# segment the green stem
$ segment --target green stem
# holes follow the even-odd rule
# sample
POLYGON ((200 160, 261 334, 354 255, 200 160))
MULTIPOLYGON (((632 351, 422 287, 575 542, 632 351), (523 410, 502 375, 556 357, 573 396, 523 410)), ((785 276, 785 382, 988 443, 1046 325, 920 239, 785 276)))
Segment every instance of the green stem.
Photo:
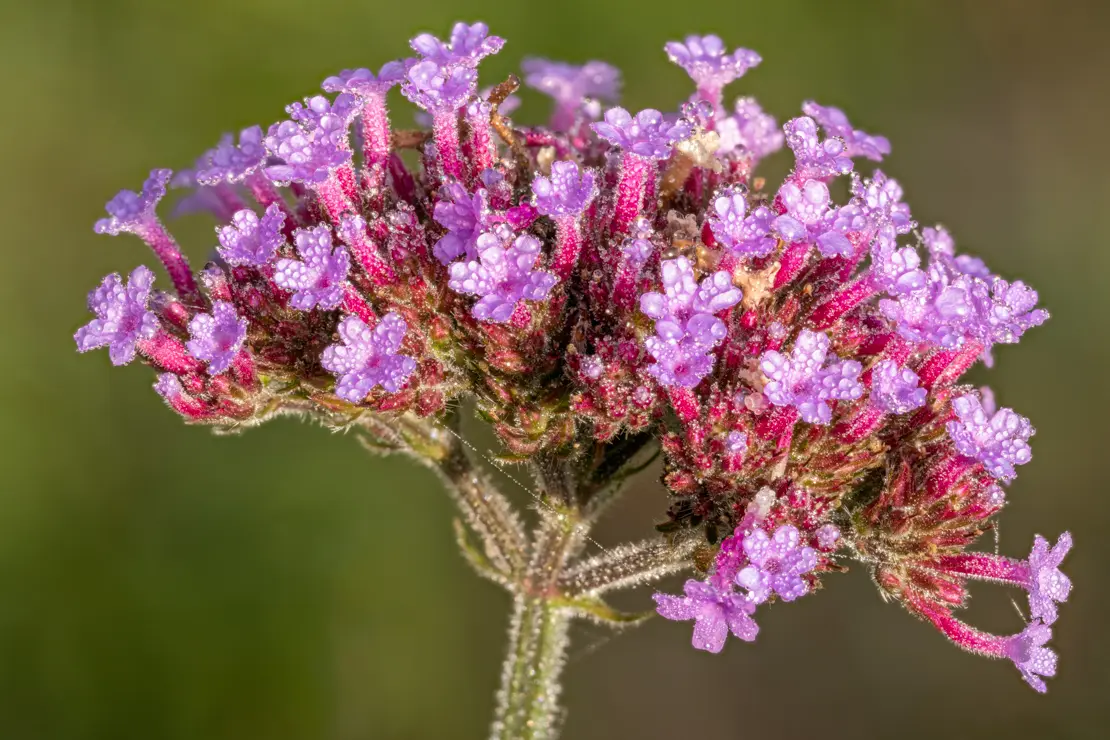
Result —
POLYGON ((557 703, 561 687, 559 680, 568 644, 567 632, 572 613, 557 590, 557 584, 571 556, 582 541, 583 527, 573 509, 557 513, 545 513, 538 528, 526 578, 514 601, 514 610, 510 626, 510 643, 503 669, 497 709, 491 733, 492 740, 546 740, 556 737, 560 709, 557 703))

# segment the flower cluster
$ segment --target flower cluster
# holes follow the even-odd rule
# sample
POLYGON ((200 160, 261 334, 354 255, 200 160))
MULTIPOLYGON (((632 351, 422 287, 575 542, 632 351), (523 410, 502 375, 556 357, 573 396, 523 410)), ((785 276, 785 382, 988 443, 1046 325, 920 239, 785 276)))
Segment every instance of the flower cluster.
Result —
POLYGON ((107 346, 114 365, 139 360, 159 372, 154 389, 185 419, 237 429, 282 413, 311 414, 340 426, 365 414, 438 418, 466 398, 489 420, 512 460, 538 455, 571 464, 634 440, 661 440, 670 508, 660 529, 670 537, 698 537, 701 578, 687 581, 682 597, 657 593, 658 612, 668 619, 694 620, 694 646, 716 653, 731 634, 752 641, 760 605, 804 597, 848 557, 867 564, 880 590, 969 651, 1011 660, 1038 691, 1055 669, 1055 655, 1045 645, 1071 584, 1058 568, 1072 541, 1065 533, 1054 548, 1039 537, 1027 561, 969 550, 1006 502, 1004 489, 1030 459, 1030 421, 959 380, 966 371, 1047 318, 1031 288, 996 276, 978 259, 961 255, 942 226, 918 231, 898 183, 879 171, 857 172, 857 159, 881 161, 892 151, 887 139, 856 129, 841 110, 810 102, 782 127, 749 96, 725 109, 723 89, 760 63, 760 56, 707 35, 665 45, 667 54, 697 85, 690 100, 669 111, 616 108, 620 74, 607 64, 525 60, 525 82, 555 99, 549 125, 520 128, 505 117, 515 77, 480 95, 477 67, 505 44, 482 24, 457 24, 446 42, 426 33, 410 41, 415 56, 326 78, 323 92, 288 106, 284 120, 226 137, 179 178, 155 169, 139 192, 123 191, 109 202, 97 233, 131 233, 146 242, 166 269, 173 292, 155 292, 153 271, 138 266, 127 281, 113 273, 88 298, 95 318, 75 335, 79 351, 107 346), (1020 587, 1029 593, 1029 623, 1013 636, 988 636, 955 617, 973 578, 1020 587), (197 275, 156 212, 170 183, 191 189, 186 201, 218 218, 216 259, 197 275), (431 130, 392 130, 385 94, 394 86, 427 114, 431 130), (794 167, 776 188, 753 175, 756 165, 787 145, 794 167), (848 179, 844 202, 833 197, 837 178, 848 179))

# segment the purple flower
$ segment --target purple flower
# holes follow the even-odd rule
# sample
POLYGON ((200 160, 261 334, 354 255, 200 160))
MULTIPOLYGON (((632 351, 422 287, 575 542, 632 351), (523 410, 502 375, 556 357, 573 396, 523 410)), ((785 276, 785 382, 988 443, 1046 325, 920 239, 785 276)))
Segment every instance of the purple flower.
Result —
POLYGON ((949 232, 942 225, 934 228, 929 227, 922 230, 922 240, 931 258, 936 261, 944 263, 951 272, 963 274, 988 280, 993 276, 981 258, 966 255, 956 255, 954 241, 949 232))
POLYGON ((770 349, 761 356, 760 367, 769 380, 762 393, 772 404, 779 406, 792 406, 798 409, 803 420, 813 424, 829 424, 833 412, 827 400, 855 400, 863 395, 863 387, 857 379, 863 367, 854 360, 836 360, 826 365, 830 342, 826 333, 802 330, 796 340, 790 358, 770 349))
POLYGON ((958 419, 947 423, 946 429, 960 454, 980 461, 991 474, 1003 482, 1012 481, 1016 476, 1015 466, 1027 463, 1032 458, 1028 440, 1035 432, 1028 419, 1007 408, 1000 409, 988 417, 976 395, 967 394, 956 398, 951 402, 958 419))
POLYGON ((504 39, 496 36, 490 36, 488 26, 481 22, 469 25, 459 21, 453 26, 449 42, 445 43, 430 33, 419 34, 410 41, 410 46, 425 59, 442 66, 464 65, 473 68, 485 57, 498 53, 504 44, 504 39))
POLYGON ((710 584, 690 579, 684 585, 684 597, 660 593, 653 594, 658 613, 664 618, 676 621, 695 620, 692 642, 694 648, 718 654, 722 649, 729 631, 738 638, 749 642, 754 640, 758 632, 758 626, 751 617, 757 606, 748 598, 731 590, 725 591, 717 589, 710 584))
POLYGON ((221 374, 230 366, 234 358, 244 343, 248 326, 247 319, 238 316, 233 305, 224 301, 215 301, 211 314, 196 314, 189 323, 190 339, 187 343, 188 350, 196 358, 208 364, 208 373, 213 376, 221 374))
POLYGON ((296 102, 286 106, 286 111, 292 120, 298 122, 308 130, 319 128, 328 131, 345 131, 358 111, 357 100, 353 94, 341 93, 333 101, 321 94, 304 99, 304 103, 296 102))
POLYGON ((97 317, 78 330, 74 337, 79 352, 84 352, 108 345, 111 362, 115 365, 126 365, 135 357, 136 342, 153 338, 158 330, 158 321, 154 313, 147 309, 154 277, 153 272, 144 266, 139 266, 132 272, 125 286, 118 274, 114 273, 105 277, 99 287, 90 292, 88 299, 88 307, 97 317))
POLYGON ((787 145, 793 151, 795 158, 795 171, 801 179, 812 178, 826 180, 850 172, 853 166, 852 161, 845 151, 845 144, 838 139, 819 140, 816 123, 809 117, 800 117, 787 122, 783 127, 787 145))
POLYGON ((254 211, 247 209, 236 212, 230 225, 219 227, 217 231, 220 244, 218 250, 221 257, 231 265, 242 265, 261 266, 270 262, 279 247, 286 243, 283 231, 285 216, 281 208, 276 204, 270 204, 260 220, 254 211))
POLYGON ((646 370, 664 386, 694 387, 713 370, 714 358, 709 353, 727 334, 725 323, 714 315, 737 304, 742 298, 741 290, 732 285, 730 273, 723 271, 716 272, 697 283, 690 262, 684 257, 661 262, 664 293, 649 292, 641 296, 640 307, 644 314, 655 320, 655 335, 644 340, 644 346, 656 361, 646 370))
POLYGON ((743 455, 746 451, 748 447, 748 437, 745 433, 734 430, 728 433, 725 442, 725 448, 730 454, 739 455, 743 455))
POLYGON ((914 247, 898 247, 894 227, 887 223, 880 227, 871 247, 871 257, 870 276, 876 286, 885 290, 891 295, 896 297, 920 290, 926 286, 927 275, 920 267, 920 256, 914 247))
POLYGON ((620 88, 620 72, 614 67, 601 61, 590 61, 581 66, 538 58, 526 58, 521 63, 525 84, 552 97, 557 105, 551 126, 557 130, 567 130, 574 122, 576 113, 587 98, 595 98, 612 103, 618 99, 620 88))
POLYGON ((325 310, 332 310, 339 306, 349 268, 349 254, 343 246, 333 246, 330 229, 322 224, 310 229, 300 228, 293 233, 296 249, 302 261, 280 258, 275 265, 274 281, 278 286, 295 292, 288 304, 294 308, 307 311, 317 306, 325 310))
POLYGON ((371 70, 364 68, 342 70, 338 75, 327 77, 322 84, 322 89, 327 92, 334 93, 347 93, 361 97, 383 94, 403 79, 405 72, 404 64, 396 60, 384 64, 376 77, 371 70))
POLYGON ((449 182, 439 191, 444 198, 434 206, 434 218, 441 225, 448 229, 448 233, 437 242, 433 250, 435 256, 443 264, 447 264, 464 255, 471 260, 477 257, 476 244, 478 237, 490 223, 489 193, 481 187, 471 194, 459 183, 449 182))
POLYGON ((995 343, 1016 343, 1026 330, 1044 323, 1050 317, 1047 311, 1035 308, 1038 301, 1038 293, 1020 281, 1009 282, 999 277, 994 277, 989 282, 989 297, 987 284, 977 280, 971 294, 981 319, 979 338, 988 349, 995 343))
POLYGON ((1056 545, 1051 548, 1045 539, 1038 534, 1035 538, 1034 545, 1028 559, 1029 579, 1027 586, 1029 593, 1030 616, 1034 619, 1039 619, 1048 626, 1057 620, 1057 602, 1063 603, 1068 600, 1072 585, 1069 577, 1059 570, 1059 566, 1072 547, 1073 542, 1070 533, 1066 532, 1059 537, 1056 545))
POLYGON ((482 296, 472 309, 472 314, 476 319, 503 323, 509 320, 520 300, 544 300, 558 280, 551 272, 533 269, 541 251, 541 244, 538 239, 529 235, 518 236, 511 247, 504 248, 502 240, 494 234, 488 233, 480 236, 477 241, 479 261, 462 261, 451 264, 449 287, 457 292, 482 296))
POLYGON ((166 192, 166 187, 172 176, 172 170, 166 169, 152 170, 139 193, 126 189, 122 190, 104 206, 110 217, 98 220, 94 226, 94 231, 99 234, 117 235, 122 232, 132 232, 156 220, 155 208, 166 192))
POLYGON ((708 223, 716 240, 739 257, 762 257, 771 253, 777 245, 776 239, 770 235, 771 225, 775 218, 773 212, 765 206, 758 207, 745 218, 747 203, 743 192, 733 188, 729 188, 722 191, 713 201, 713 214, 709 218, 708 223))
POLYGON ((590 125, 596 133, 611 144, 645 158, 659 160, 669 157, 674 144, 692 135, 692 128, 689 123, 683 120, 668 120, 658 110, 646 109, 641 111, 633 118, 625 108, 616 107, 605 111, 604 120, 590 125))
POLYGON ((624 242, 620 248, 621 252, 627 261, 627 264, 638 269, 644 265, 654 251, 654 246, 649 240, 644 238, 630 237, 624 242))
POLYGON ((735 583, 748 590, 750 599, 756 604, 762 604, 775 594, 788 603, 808 593, 808 585, 801 576, 817 568, 817 553, 813 548, 802 545, 799 531, 792 525, 786 524, 777 528, 771 537, 763 529, 757 528, 743 537, 743 549, 750 563, 736 574, 735 583))
POLYGON ((827 523, 818 528, 815 534, 818 548, 826 552, 830 552, 836 549, 841 536, 839 528, 835 524, 827 523))
POLYGON ((428 59, 411 65, 401 86, 405 97, 418 106, 433 114, 455 111, 464 105, 475 93, 477 82, 477 73, 473 68, 465 66, 444 66, 428 59))
MULTIPOLYGON (((352 155, 346 138, 349 121, 338 116, 324 115, 319 118, 318 125, 305 127, 292 120, 282 121, 271 126, 265 138, 265 144, 270 153, 284 161, 265 168, 266 176, 277 183, 302 182, 310 184, 324 182, 334 169, 350 161, 352 155)), ((309 114, 303 113, 302 117, 307 118, 309 114)))
POLYGON ((1057 656, 1054 651, 1043 646, 1052 638, 1052 629, 1036 619, 1028 624, 1022 633, 1008 638, 1006 645, 1006 655, 1012 660, 1026 682, 1038 692, 1045 693, 1047 686, 1040 677, 1054 677, 1057 666, 1057 656))
POLYGON ((924 405, 928 394, 927 389, 919 387, 919 376, 912 370, 906 367, 901 367, 894 360, 886 359, 876 364, 872 373, 870 400, 872 405, 887 413, 904 414, 924 405))
POLYGON ((684 69, 697 85, 701 94, 715 102, 719 99, 720 92, 726 85, 742 76, 750 69, 758 65, 762 60, 756 52, 741 48, 729 53, 721 39, 715 35, 702 36, 690 35, 683 42, 667 42, 664 48, 670 60, 684 69))
POLYGON ((881 161, 891 150, 889 140, 884 137, 871 135, 853 128, 842 110, 834 107, 825 107, 808 100, 803 106, 803 112, 817 121, 829 136, 842 138, 847 146, 846 154, 850 157, 862 156, 875 161, 881 161))
POLYGON ((267 155, 263 140, 263 133, 260 126, 253 126, 240 131, 238 146, 234 142, 233 137, 229 134, 225 135, 216 147, 205 154, 198 163, 195 173, 195 180, 202 185, 214 186, 222 182, 237 183, 256 171, 265 162, 267 155))
POLYGON ((573 217, 583 212, 591 200, 597 195, 598 189, 596 185, 594 173, 588 169, 581 171, 576 163, 569 161, 559 161, 552 164, 550 178, 540 176, 533 180, 532 187, 536 207, 540 214, 555 217, 573 217))
POLYGON ((910 215, 909 206, 903 202, 903 190, 898 182, 888 177, 877 169, 871 178, 853 183, 852 191, 855 198, 854 203, 859 206, 861 212, 874 225, 890 224, 898 235, 910 232, 916 225, 910 215))
POLYGON ((407 330, 406 322, 397 312, 390 312, 372 329, 357 316, 347 315, 340 322, 338 328, 341 343, 328 346, 322 353, 321 366, 338 377, 335 392, 337 396, 352 403, 361 403, 374 387, 380 386, 391 394, 397 392, 416 368, 416 361, 411 357, 398 353, 407 330))
POLYGON ((746 97, 736 100, 734 115, 721 118, 716 121, 715 128, 720 138, 719 152, 728 152, 739 149, 751 157, 754 163, 782 148, 785 138, 774 117, 764 112, 754 98, 746 97))

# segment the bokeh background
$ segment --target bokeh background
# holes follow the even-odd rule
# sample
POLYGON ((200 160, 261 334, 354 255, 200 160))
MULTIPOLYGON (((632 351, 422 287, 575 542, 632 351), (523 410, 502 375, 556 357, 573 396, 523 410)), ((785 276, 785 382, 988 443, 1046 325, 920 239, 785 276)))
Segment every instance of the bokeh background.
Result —
MULTIPOLYGON (((657 620, 617 638, 593 627, 576 630, 568 672, 566 738, 777 737, 866 738, 1097 738, 1110 736, 1107 559, 1110 298, 1108 101, 1110 6, 1097 0, 674 3, 567 0, 554 4, 455 1, 141 0, 8 0, 0 11, 0 133, 2 254, 0 308, 0 738, 46 740, 338 740, 482 737, 491 710, 507 613, 507 597, 469 572, 450 542, 451 510, 429 475, 398 461, 367 458, 354 439, 285 420, 231 439, 184 426, 157 401, 144 368, 112 369, 104 352, 78 357, 70 336, 86 319, 83 296, 105 273, 153 262, 137 239, 96 237, 90 226, 119 187, 137 187, 151 166, 185 167, 224 131, 279 119, 284 104, 314 91, 322 78, 345 66, 375 66, 402 53, 417 30, 445 33, 455 19, 485 19, 510 43, 481 70, 487 82, 505 77, 526 53, 578 61, 600 57, 625 69, 628 107, 673 107, 689 90, 685 75, 666 61, 660 45, 689 32, 712 32, 762 53, 765 61, 730 92, 756 95, 782 121, 807 97, 844 107, 861 127, 890 136, 895 150, 884 169, 902 182, 918 219, 948 224, 962 249, 982 255, 998 272, 1034 283, 1054 318, 1015 347, 999 348, 997 369, 976 374, 1037 425, 1033 462, 1022 469, 1000 524, 1003 551, 1024 555, 1034 534, 1073 530, 1079 545, 1066 566, 1077 587, 1057 626, 1060 673, 1045 697, 1033 695, 1011 666, 963 654, 898 608, 881 602, 862 569, 827 579, 824 593, 763 614, 760 640, 713 657, 688 648, 689 627, 657 620)), ((639 535, 664 508, 661 491, 649 475, 600 532, 602 542, 639 535)), ((978 588, 969 619, 987 628, 1013 631, 1019 624, 1006 591, 978 588)), ((197 216, 175 227, 198 264, 214 245, 211 223, 197 216)), ((546 102, 526 93, 525 121, 544 117, 546 102)), ((645 592, 624 605, 647 608, 645 592)))

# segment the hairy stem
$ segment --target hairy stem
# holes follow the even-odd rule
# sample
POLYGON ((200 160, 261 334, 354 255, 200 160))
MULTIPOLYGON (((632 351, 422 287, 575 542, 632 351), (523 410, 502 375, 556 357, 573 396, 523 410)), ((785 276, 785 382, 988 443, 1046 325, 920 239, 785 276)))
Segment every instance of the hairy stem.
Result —
POLYGON ((497 695, 498 705, 491 733, 492 740, 542 740, 556 737, 560 711, 557 702, 561 687, 559 679, 568 645, 567 634, 571 613, 562 602, 556 589, 559 577, 584 533, 575 512, 565 511, 556 513, 545 513, 538 528, 526 578, 515 598, 508 653, 503 667, 501 687, 497 695))

